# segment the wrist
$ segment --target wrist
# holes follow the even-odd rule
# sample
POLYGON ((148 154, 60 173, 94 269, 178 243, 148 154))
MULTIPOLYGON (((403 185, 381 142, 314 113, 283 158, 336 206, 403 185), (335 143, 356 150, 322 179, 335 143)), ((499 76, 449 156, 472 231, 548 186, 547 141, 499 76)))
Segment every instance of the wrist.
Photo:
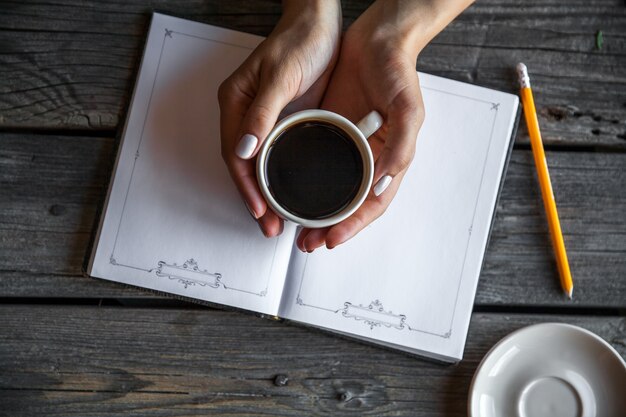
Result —
POLYGON ((474 0, 414 0, 410 1, 396 0, 376 0, 353 25, 361 38, 373 44, 392 46, 403 51, 406 55, 416 59, 421 50, 462 11, 474 0))
POLYGON ((279 24, 284 23, 290 26, 303 24, 307 26, 318 25, 322 25, 325 27, 335 27, 340 33, 342 21, 341 6, 340 0, 283 0, 282 5, 283 10, 279 24))
POLYGON ((301 11, 305 10, 318 13, 326 13, 337 9, 341 10, 341 4, 340 0, 283 0, 282 5, 283 13, 287 11, 301 11))

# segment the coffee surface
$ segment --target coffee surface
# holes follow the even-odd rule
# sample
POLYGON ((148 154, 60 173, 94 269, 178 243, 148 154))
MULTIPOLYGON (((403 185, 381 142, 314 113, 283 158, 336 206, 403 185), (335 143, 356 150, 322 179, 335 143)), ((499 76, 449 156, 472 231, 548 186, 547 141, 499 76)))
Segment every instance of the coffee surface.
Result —
POLYGON ((305 219, 322 219, 332 216, 347 207, 357 194, 363 178, 363 161, 358 148, 351 138, 339 128, 325 122, 304 122, 289 128, 278 137, 270 148, 267 157, 266 169, 267 185, 273 197, 280 205, 293 214, 305 219))

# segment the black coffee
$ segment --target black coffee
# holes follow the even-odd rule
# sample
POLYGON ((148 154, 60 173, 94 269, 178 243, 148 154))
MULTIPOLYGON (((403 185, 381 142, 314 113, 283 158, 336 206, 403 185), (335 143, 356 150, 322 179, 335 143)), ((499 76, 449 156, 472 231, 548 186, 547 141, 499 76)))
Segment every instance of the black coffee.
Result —
POLYGON ((358 148, 351 138, 339 128, 325 122, 304 122, 289 128, 276 139, 268 151, 266 166, 267 185, 274 199, 288 211, 297 216, 308 219, 322 219, 332 216, 347 207, 357 194, 363 178, 363 161, 358 148))

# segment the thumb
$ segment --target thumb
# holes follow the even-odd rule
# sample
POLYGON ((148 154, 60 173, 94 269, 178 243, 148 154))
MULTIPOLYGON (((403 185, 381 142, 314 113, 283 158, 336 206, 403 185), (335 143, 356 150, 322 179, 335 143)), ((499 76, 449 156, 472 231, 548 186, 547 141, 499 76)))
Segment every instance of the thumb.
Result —
POLYGON ((240 133, 240 138, 236 146, 235 151, 236 155, 242 159, 250 159, 255 155, 261 144, 275 125, 282 110, 286 107, 290 100, 279 83, 269 81, 260 86, 256 96, 247 111, 242 122, 240 133))

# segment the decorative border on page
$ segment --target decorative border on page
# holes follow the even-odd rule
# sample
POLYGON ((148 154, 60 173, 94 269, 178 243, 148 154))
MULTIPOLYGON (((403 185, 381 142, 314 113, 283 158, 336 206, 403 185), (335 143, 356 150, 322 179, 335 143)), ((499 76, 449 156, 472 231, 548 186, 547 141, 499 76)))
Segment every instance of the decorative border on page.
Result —
POLYGON ((450 338, 454 321, 462 279, 465 271, 466 262, 475 218, 478 204, 482 191, 485 171, 489 155, 491 151, 492 140, 500 104, 495 102, 488 101, 423 86, 422 89, 434 91, 441 93, 459 97, 489 105, 494 114, 491 127, 489 140, 485 157, 483 162, 479 188, 473 210, 472 221, 467 233, 467 240, 465 252, 457 286, 453 311, 448 330, 443 333, 435 333, 430 331, 419 329, 418 326, 412 326, 407 323, 407 317, 404 315, 394 315, 389 311, 384 311, 381 303, 377 300, 372 301, 367 308, 360 304, 356 307, 352 303, 345 301, 343 309, 333 309, 316 305, 305 303, 302 298, 301 293, 309 254, 306 255, 306 260, 302 270, 299 289, 296 298, 296 304, 303 307, 312 308, 325 311, 336 314, 341 311, 344 317, 362 321, 371 328, 384 326, 383 327, 400 330, 406 329, 439 337, 446 339, 450 338), (394 320, 390 322, 382 320, 387 315, 398 317, 402 317, 401 323, 394 320), (354 312, 360 312, 366 309, 368 313, 360 316, 354 312), (381 309, 378 311, 370 311, 375 309, 381 309))
POLYGON ((372 329, 375 327, 379 327, 383 326, 389 328, 393 328, 401 330, 405 327, 406 314, 395 314, 391 311, 386 311, 380 301, 376 299, 367 306, 360 305, 355 305, 349 302, 345 302, 342 312, 343 317, 352 318, 358 321, 362 321, 372 329))
POLYGON ((158 261, 158 267, 156 270, 156 275, 160 277, 166 277, 172 280, 176 280, 185 287, 197 285, 202 286, 209 286, 213 288, 219 288, 222 275, 219 273, 209 273, 206 269, 204 270, 200 269, 196 261, 192 257, 180 266, 175 263, 169 264, 163 261, 158 261))
POLYGON ((170 263, 162 260, 158 261, 156 268, 148 268, 120 263, 116 259, 115 253, 117 246, 119 234, 123 223, 126 206, 132 184, 137 162, 140 157, 140 149, 144 139, 144 132, 151 107, 153 94, 156 86, 162 59, 167 39, 173 39, 175 34, 233 46, 249 50, 253 49, 244 46, 184 33, 164 28, 162 44, 146 110, 143 120, 142 128, 136 151, 135 151, 133 164, 116 233, 112 251, 109 258, 109 263, 114 266, 128 268, 155 274, 159 277, 166 277, 177 282, 186 289, 191 286, 196 286, 216 288, 222 287, 223 289, 241 292, 262 297, 267 295, 278 242, 276 242, 272 261, 265 288, 257 292, 228 286, 222 281, 222 273, 209 273, 206 269, 200 270, 194 258, 189 258, 179 266, 176 262, 170 263))

